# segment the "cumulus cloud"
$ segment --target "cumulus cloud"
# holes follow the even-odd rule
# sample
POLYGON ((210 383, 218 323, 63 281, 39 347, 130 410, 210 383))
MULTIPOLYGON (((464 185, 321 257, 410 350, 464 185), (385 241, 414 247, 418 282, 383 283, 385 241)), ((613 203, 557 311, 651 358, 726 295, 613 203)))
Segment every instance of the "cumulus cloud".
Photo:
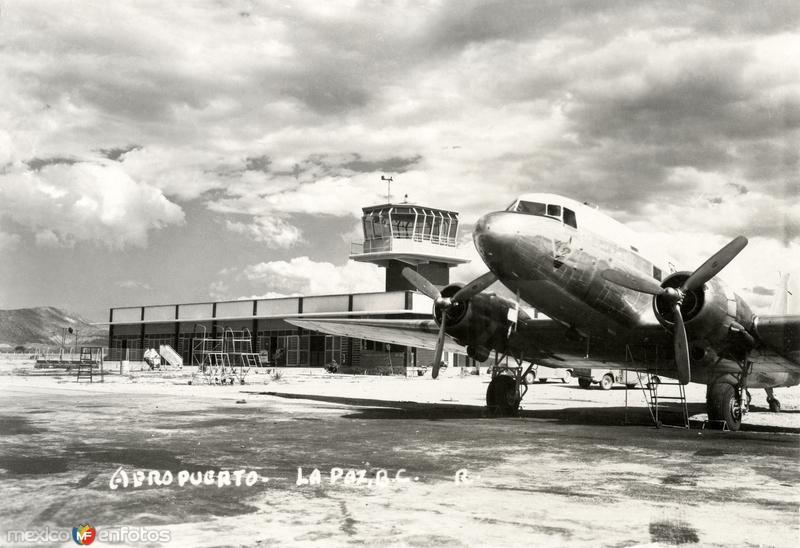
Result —
MULTIPOLYGON (((216 213, 229 229, 313 256, 331 241, 320 238, 304 241, 288 227, 299 215, 358 217, 362 206, 385 200, 380 174, 395 176, 394 199, 409 193, 410 200, 460 210, 466 224, 488 210, 502 208, 520 192, 550 191, 599 204, 603 210, 669 246, 691 263, 739 232, 749 236, 754 249, 789 248, 797 245, 800 159, 800 56, 788 53, 797 50, 800 3, 778 1, 730 6, 708 1, 679 6, 673 2, 571 2, 345 3, 296 2, 292 4, 195 2, 191 6, 141 3, 83 4, 65 12, 58 4, 47 0, 4 7, 4 48, 0 49, 0 169, 4 196, 31 198, 34 214, 0 212, 28 229, 42 244, 59 245, 87 238, 141 246, 148 232, 182 220, 178 207, 194 201, 216 213), (68 174, 98 180, 86 165, 133 184, 125 187, 129 212, 114 220, 96 220, 102 191, 79 192, 68 174)), ((761 270, 749 263, 750 287, 761 270)), ((798 268, 784 255, 783 270, 798 268)))
POLYGON ((264 262, 248 266, 241 272, 241 277, 254 284, 282 294, 296 294, 311 295, 379 291, 384 290, 384 274, 378 267, 372 264, 349 261, 343 265, 337 265, 327 262, 318 262, 304 256, 294 258, 288 261, 278 261, 264 262))
POLYGON ((157 188, 136 182, 117 166, 85 163, 68 163, 59 162, 45 164, 35 171, 27 170, 7 172, 0 175, 0 214, 33 232, 38 243, 44 245, 73 245, 79 241, 94 241, 117 249, 130 245, 143 246, 147 244, 148 231, 184 221, 184 214, 181 208, 167 199, 157 188))
POLYGON ((21 239, 19 235, 13 234, 8 234, 0 231, 0 251, 10 251, 16 249, 21 239))
POLYGON ((250 223, 244 223, 226 220, 226 228, 233 232, 243 234, 256 241, 264 243, 269 247, 278 248, 289 248, 296 244, 302 240, 302 234, 300 229, 279 218, 257 217, 250 223))
POLYGON ((122 280, 115 283, 116 286, 125 289, 136 289, 151 290, 152 286, 144 282, 128 279, 130 280, 122 280))

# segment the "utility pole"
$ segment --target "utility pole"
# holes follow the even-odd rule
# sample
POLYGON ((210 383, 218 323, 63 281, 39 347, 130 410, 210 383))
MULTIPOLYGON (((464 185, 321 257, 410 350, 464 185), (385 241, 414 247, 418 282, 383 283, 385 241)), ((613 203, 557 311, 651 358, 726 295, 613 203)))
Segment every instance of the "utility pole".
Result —
POLYGON ((387 177, 382 175, 380 180, 388 182, 387 183, 387 204, 391 204, 391 183, 393 182, 393 178, 391 177, 387 177))

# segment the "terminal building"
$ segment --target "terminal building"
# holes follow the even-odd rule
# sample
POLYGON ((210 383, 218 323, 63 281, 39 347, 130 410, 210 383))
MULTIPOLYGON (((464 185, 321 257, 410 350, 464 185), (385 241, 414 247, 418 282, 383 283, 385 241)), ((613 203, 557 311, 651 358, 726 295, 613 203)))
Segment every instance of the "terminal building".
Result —
MULTIPOLYGON (((347 318, 430 319, 432 311, 432 299, 415 291, 401 273, 404 267, 412 267, 436 285, 448 285, 450 268, 468 261, 457 250, 459 221, 457 212, 407 203, 386 204, 362 208, 363 242, 352 243, 350 259, 377 264, 386 271, 385 292, 306 296, 281 298, 120 307, 110 309, 109 347, 111 359, 140 359, 145 349, 168 345, 182 357, 184 364, 202 365, 207 340, 223 340, 228 332, 261 356, 262 363, 272 366, 321 367, 336 362, 344 372, 402 372, 404 368, 429 366, 433 358, 433 351, 309 332, 284 321, 288 318, 347 318)), ((473 361, 464 356, 449 355, 445 359, 450 365, 472 365, 473 361)))

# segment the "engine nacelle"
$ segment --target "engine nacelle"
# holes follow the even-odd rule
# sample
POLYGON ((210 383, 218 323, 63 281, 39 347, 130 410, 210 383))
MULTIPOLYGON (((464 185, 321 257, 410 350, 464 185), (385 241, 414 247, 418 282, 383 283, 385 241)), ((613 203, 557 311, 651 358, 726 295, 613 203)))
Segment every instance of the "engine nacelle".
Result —
MULTIPOLYGON (((701 287, 687 292, 681 305, 681 312, 687 332, 690 341, 703 339, 711 343, 719 343, 726 340, 731 341, 729 338, 737 323, 751 333, 754 316, 748 305, 726 285, 717 278, 712 278, 701 287)), ((653 301, 654 312, 659 322, 670 331, 674 328, 674 311, 668 299, 663 296, 656 296, 653 301)), ((691 272, 678 272, 671 275, 664 280, 662 287, 679 288, 691 274, 691 272)), ((707 361, 707 356, 692 355, 694 361, 707 361)))
MULTIPOLYGON (((508 311, 516 305, 512 302, 492 294, 479 293, 467 301, 453 303, 447 310, 447 332, 460 344, 473 348, 474 355, 469 355, 478 361, 486 361, 492 349, 504 350, 508 326, 508 311)), ((462 288, 463 284, 451 284, 442 289, 441 293, 443 297, 452 297, 462 288)), ((433 313, 436 323, 441 323, 443 308, 434 304, 433 313)), ((518 321, 522 321, 528 317, 524 311, 520 310, 518 321)))
POLYGON ((484 346, 478 346, 469 345, 467 348, 467 355, 471 358, 479 362, 485 362, 489 358, 491 353, 491 349, 484 346))

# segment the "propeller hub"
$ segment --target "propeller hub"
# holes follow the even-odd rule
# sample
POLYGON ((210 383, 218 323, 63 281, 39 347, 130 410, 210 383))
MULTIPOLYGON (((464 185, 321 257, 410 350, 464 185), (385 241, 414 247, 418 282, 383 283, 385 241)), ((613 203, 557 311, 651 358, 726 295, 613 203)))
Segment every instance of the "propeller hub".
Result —
POLYGON ((681 305, 685 296, 685 295, 680 289, 671 287, 665 287, 663 296, 671 303, 681 305))

